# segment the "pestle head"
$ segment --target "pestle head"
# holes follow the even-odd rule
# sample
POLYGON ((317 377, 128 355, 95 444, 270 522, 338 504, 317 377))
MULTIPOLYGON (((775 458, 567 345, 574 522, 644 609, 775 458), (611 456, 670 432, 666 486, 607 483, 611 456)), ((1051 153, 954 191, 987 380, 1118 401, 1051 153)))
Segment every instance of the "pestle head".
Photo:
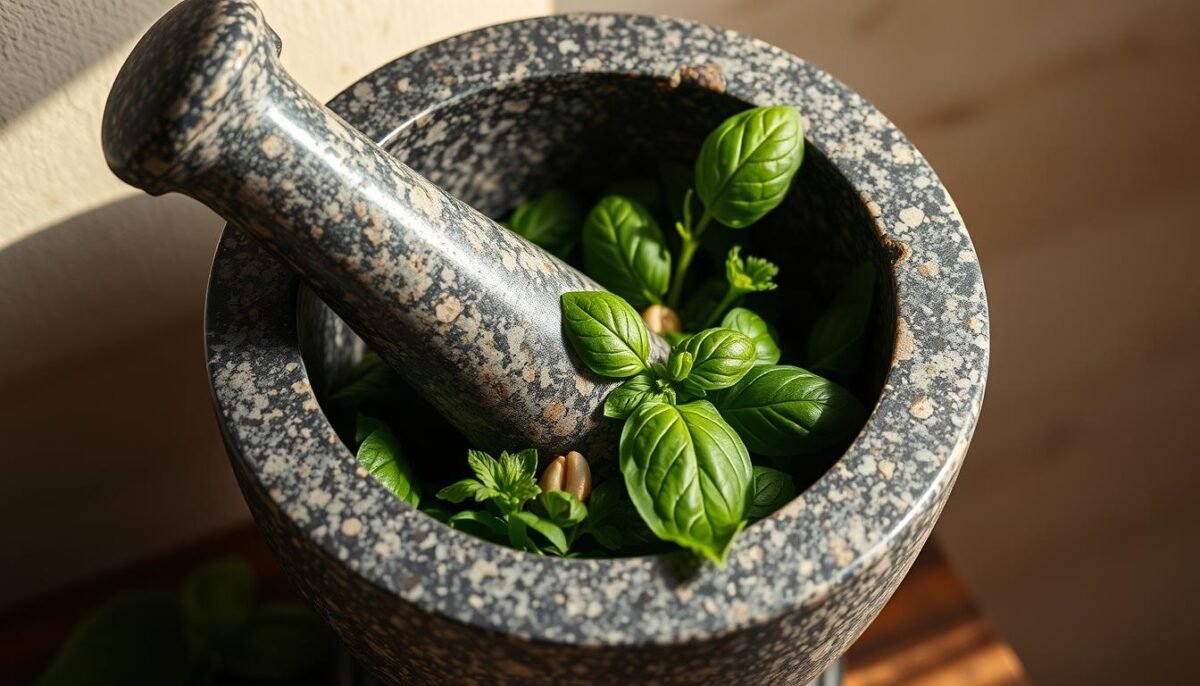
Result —
MULTIPOLYGON (((481 449, 538 448, 543 462, 573 449, 585 453, 601 474, 614 464, 620 424, 602 417, 603 399, 617 382, 594 375, 575 357, 563 335, 559 299, 563 292, 601 288, 570 266, 454 198, 373 143, 310 96, 278 64, 280 42, 255 4, 246 0, 186 0, 158 21, 136 46, 115 81, 103 118, 103 145, 108 164, 121 179, 151 193, 180 192, 200 200, 256 239, 289 266, 406 380, 481 449)), ((667 344, 652 335, 656 357, 665 355, 667 344)))

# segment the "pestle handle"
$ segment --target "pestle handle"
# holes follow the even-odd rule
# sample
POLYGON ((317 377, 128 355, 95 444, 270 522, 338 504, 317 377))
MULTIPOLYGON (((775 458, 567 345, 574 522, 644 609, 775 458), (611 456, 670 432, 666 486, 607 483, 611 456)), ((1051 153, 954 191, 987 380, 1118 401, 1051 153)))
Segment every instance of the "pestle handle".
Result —
MULTIPOLYGON (((602 401, 615 382, 592 375, 576 358, 563 338, 559 296, 566 291, 600 289, 589 278, 454 198, 387 153, 309 95, 278 64, 280 42, 255 4, 246 0, 186 0, 160 19, 140 41, 115 80, 103 117, 103 147, 109 165, 120 178, 151 193, 181 192, 200 200, 259 241, 296 272, 409 383, 478 446, 487 449, 539 448, 543 461, 575 449, 595 460, 601 472, 614 455, 619 424, 602 418, 602 401)), ((661 355, 666 345, 654 336, 655 350, 661 355)))

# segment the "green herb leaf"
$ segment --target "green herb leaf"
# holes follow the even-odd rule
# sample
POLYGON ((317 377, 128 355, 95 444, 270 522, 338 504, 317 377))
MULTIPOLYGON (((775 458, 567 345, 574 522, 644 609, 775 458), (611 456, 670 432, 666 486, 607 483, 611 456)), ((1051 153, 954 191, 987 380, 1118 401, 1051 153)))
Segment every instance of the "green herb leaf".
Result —
POLYGON ((745 375, 735 386, 711 394, 711 399, 721 414, 753 452, 767 456, 784 457, 816 453, 845 446, 861 427, 865 417, 865 410, 850 393, 833 382, 800 368, 791 366, 757 366, 745 375))
POLYGON ((649 210, 635 201, 619 196, 608 196, 600 200, 588 215, 583 228, 584 261, 587 273, 599 283, 640 309, 655 303, 660 303, 669 286, 671 271, 671 257, 661 230, 649 210))
POLYGON ((677 406, 654 402, 644 404, 627 420, 620 442, 620 465, 630 497, 644 521, 659 538, 675 542, 717 563, 722 562, 730 544, 744 524, 749 503, 752 467, 746 447, 712 405, 704 400, 677 406))
POLYGON ((588 514, 588 508, 572 494, 564 491, 542 492, 538 497, 538 503, 544 511, 548 520, 557 526, 565 528, 578 525, 584 521, 588 514))
POLYGON ((695 162, 695 190, 704 204, 706 213, 730 228, 743 228, 755 222, 782 202, 801 163, 804 149, 803 124, 800 114, 793 107, 776 106, 750 109, 729 118, 708 135, 695 162))
POLYGON ((766 321, 749 309, 739 307, 729 311, 720 323, 721 327, 737 331, 747 336, 755 344, 755 365, 773 365, 779 362, 781 352, 766 321))
POLYGON ((743 259, 740 255, 741 246, 733 246, 729 251, 725 264, 726 279, 730 287, 740 295, 747 293, 774 290, 777 286, 772 279, 779 274, 779 267, 766 259, 753 256, 749 256, 743 259))
POLYGON ((440 490, 435 496, 439 499, 458 504, 468 499, 472 499, 479 502, 500 496, 499 490, 486 486, 476 479, 463 479, 440 490))
POLYGON ((345 407, 352 409, 370 401, 386 400, 394 397, 405 388, 403 381, 379 355, 373 351, 367 351, 361 361, 354 365, 342 380, 340 386, 329 395, 330 399, 345 407))
POLYGON ((723 388, 733 385, 752 368, 756 359, 756 346, 748 337, 732 329, 715 328, 702 331, 690 337, 675 349, 679 353, 688 352, 694 360, 690 373, 681 383, 687 392, 698 395, 705 391, 723 388))
POLYGON ((675 398, 674 390, 668 385, 660 381, 655 374, 648 372, 642 372, 626 380, 606 397, 603 410, 605 416, 617 419, 625 419, 641 404, 650 399, 666 402, 674 402, 675 398))
POLYGON ((585 209, 575 195, 564 190, 553 189, 517 207, 506 224, 508 228, 557 256, 565 258, 578 239, 585 216, 585 209))
POLYGON ((249 565, 242 559, 228 558, 207 564, 193 571, 185 581, 181 597, 183 610, 189 632, 193 637, 193 649, 202 652, 208 648, 219 648, 239 634, 249 620, 254 601, 254 581, 249 565))
POLYGON ((495 543, 506 545, 509 540, 509 527, 504 519, 490 512, 469 510, 456 513, 448 519, 447 524, 454 528, 495 543))
POLYGON ((314 672, 322 665, 332 661, 334 654, 334 644, 317 617, 297 602, 279 602, 265 605, 255 610, 244 636, 223 658, 225 671, 238 678, 256 683, 283 685, 292 683, 314 672))
POLYGON ((467 459, 468 465, 480 483, 490 489, 498 489, 500 465, 498 461, 486 452, 469 449, 467 459))
POLYGON ((139 592, 113 598, 91 613, 74 628, 47 669, 36 682, 38 686, 107 686, 113 684, 186 684, 191 682, 188 639, 185 634, 183 614, 177 594, 164 592, 139 592))
POLYGON ((519 511, 510 515, 510 524, 515 519, 521 521, 527 528, 532 530, 548 541, 558 553, 563 554, 568 553, 569 547, 565 534, 562 529, 551 521, 538 517, 535 513, 527 511, 519 511))
POLYGON ((625 301, 613 294, 597 291, 565 292, 561 297, 562 312, 566 334, 574 349, 585 365, 598 374, 615 378, 630 377, 647 369, 650 350, 649 335, 639 314, 625 301))
POLYGON ((537 454, 536 449, 527 449, 516 453, 502 452, 499 464, 497 488, 501 495, 493 499, 502 512, 506 513, 517 510, 526 502, 536 497, 541 492, 536 482, 537 454))
POLYGON ((753 477, 752 498, 748 514, 751 520, 761 519, 771 514, 797 496, 797 490, 791 477, 784 472, 763 466, 754 466, 753 471, 753 477))
POLYGON ((875 270, 871 263, 863 262, 851 271, 829 307, 814 323, 808 339, 808 358, 813 369, 822 372, 849 376, 858 372, 862 364, 864 336, 868 325, 874 298, 875 270))
POLYGON ((528 535, 528 525, 522 518, 510 515, 506 517, 506 525, 508 536, 508 542, 509 546, 519 550, 524 550, 536 554, 541 554, 541 550, 528 535))
POLYGON ((399 441, 388 426, 372 418, 359 415, 356 434, 362 437, 356 456, 359 463, 373 478, 400 499, 414 507, 420 504, 421 490, 409 463, 403 456, 399 441))

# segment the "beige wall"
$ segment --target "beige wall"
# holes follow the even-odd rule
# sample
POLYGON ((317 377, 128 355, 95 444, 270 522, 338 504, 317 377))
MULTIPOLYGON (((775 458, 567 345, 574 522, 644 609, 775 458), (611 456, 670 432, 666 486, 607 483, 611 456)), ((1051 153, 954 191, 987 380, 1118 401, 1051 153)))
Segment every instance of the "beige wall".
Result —
MULTIPOLYGON (((200 324, 204 286, 220 223, 209 211, 182 197, 150 198, 122 185, 106 170, 99 145, 99 119, 111 80, 138 35, 171 6, 172 0, 3 0, 0 4, 0 242, 0 536, 8 552, 0 566, 0 609, 248 517, 221 451, 204 378, 200 324)), ((326 99, 369 70, 424 43, 480 25, 549 12, 549 0, 257 0, 284 41, 283 62, 316 96, 326 99)))
POLYGON ((960 481, 936 533, 998 627, 1015 645, 1036 684, 1196 683, 1190 650, 1200 636, 1193 613, 1200 600, 1194 579, 1200 562, 1200 524, 1194 492, 1200 483, 1200 452, 1191 431, 1199 377, 1200 293, 1194 263, 1200 251, 1200 222, 1195 218, 1200 154, 1200 4, 1192 0, 910 0, 652 0, 648 2, 560 0, 560 9, 611 8, 689 16, 751 33, 820 64, 869 98, 905 130, 937 169, 957 201, 978 248, 992 305, 992 368, 983 417, 960 481))

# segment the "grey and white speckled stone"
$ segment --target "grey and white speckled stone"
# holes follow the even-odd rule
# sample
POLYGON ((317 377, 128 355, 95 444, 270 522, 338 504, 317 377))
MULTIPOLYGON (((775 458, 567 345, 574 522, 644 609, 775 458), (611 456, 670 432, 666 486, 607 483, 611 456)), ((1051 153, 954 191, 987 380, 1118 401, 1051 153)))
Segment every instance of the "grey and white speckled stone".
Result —
POLYGON ((708 127, 746 104, 794 104, 806 114, 810 144, 795 190, 785 205, 745 235, 748 250, 780 261, 787 282, 763 305, 788 341, 806 324, 797 289, 819 289, 857 259, 873 259, 882 274, 871 331, 879 378, 858 392, 879 396, 871 417, 848 451, 793 502, 739 536, 724 567, 683 565, 675 555, 592 561, 534 557, 456 532, 399 502, 371 480, 337 438, 318 401, 323 386, 362 349, 352 334, 274 257, 239 232, 227 230, 214 263, 205 318, 208 362, 217 412, 237 476, 258 523, 297 586, 359 657, 389 683, 800 684, 808 681, 846 649, 891 595, 934 525, 961 465, 983 400, 989 338, 986 298, 975 254, 954 204, 928 164, 884 116, 829 75, 772 46, 735 33, 676 19, 615 15, 571 15, 494 26, 445 40, 378 69, 334 99, 330 105, 351 125, 448 191, 486 213, 499 213, 567 176, 582 178, 646 158, 690 159, 708 127))
MULTIPOLYGON (((188 0, 163 17, 138 46, 116 80, 105 114, 104 147, 110 166, 124 180, 155 193, 178 191, 195 197, 250 234, 291 267, 439 411, 481 448, 538 447, 546 460, 574 448, 598 456, 615 454, 617 428, 603 417, 602 400, 617 383, 592 373, 562 344, 559 297, 564 292, 600 288, 581 273, 442 190, 365 137, 307 94, 278 64, 279 40, 254 4, 240 0, 188 0)), ((666 344, 654 337, 657 354, 665 356, 666 344)))

